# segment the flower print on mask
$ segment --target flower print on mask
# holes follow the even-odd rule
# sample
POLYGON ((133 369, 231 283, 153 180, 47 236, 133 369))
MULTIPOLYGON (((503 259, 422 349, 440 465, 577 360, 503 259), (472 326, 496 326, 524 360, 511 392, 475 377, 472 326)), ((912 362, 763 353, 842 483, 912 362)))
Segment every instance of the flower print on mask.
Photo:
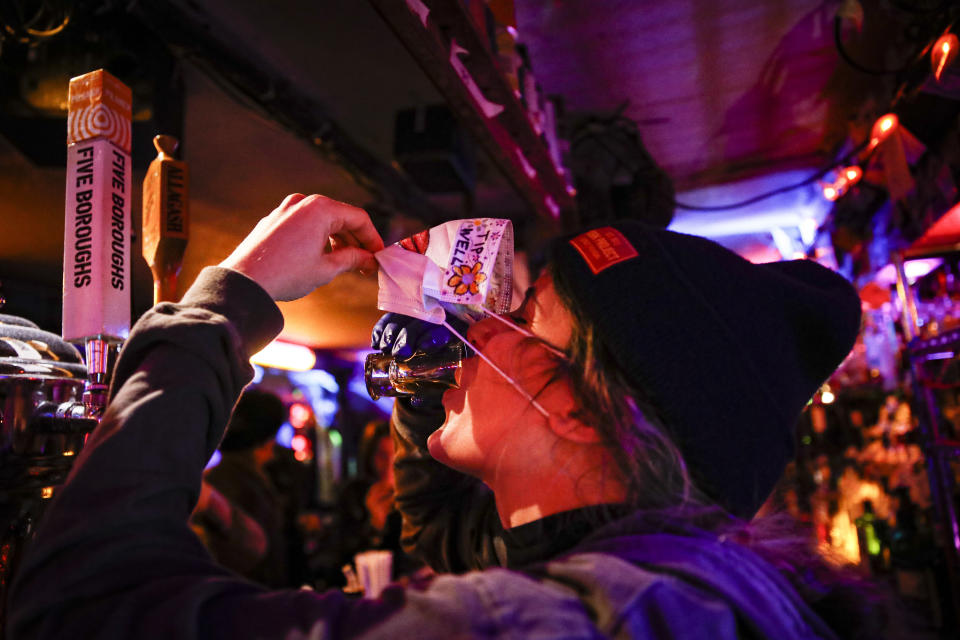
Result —
POLYGON ((468 292, 475 295, 479 292, 479 285, 485 281, 487 276, 482 272, 483 266, 482 262, 478 261, 471 267, 466 264, 461 265, 453 269, 455 273, 447 282, 447 286, 454 287, 455 294, 462 295, 468 292))

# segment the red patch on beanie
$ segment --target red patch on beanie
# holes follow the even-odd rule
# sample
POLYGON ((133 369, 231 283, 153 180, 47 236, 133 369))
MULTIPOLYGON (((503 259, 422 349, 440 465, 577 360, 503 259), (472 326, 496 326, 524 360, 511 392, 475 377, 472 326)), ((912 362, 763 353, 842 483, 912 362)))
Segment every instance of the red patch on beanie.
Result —
POLYGON ((573 238, 569 242, 584 259, 591 271, 595 275, 616 264, 638 256, 638 252, 625 236, 619 231, 612 227, 602 227, 588 231, 573 238))

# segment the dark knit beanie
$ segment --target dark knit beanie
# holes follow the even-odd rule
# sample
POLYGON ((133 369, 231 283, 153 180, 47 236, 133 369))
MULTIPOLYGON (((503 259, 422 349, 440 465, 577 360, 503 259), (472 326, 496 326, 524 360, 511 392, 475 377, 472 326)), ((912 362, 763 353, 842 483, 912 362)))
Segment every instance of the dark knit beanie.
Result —
POLYGON ((224 437, 220 445, 220 450, 224 452, 251 449, 261 445, 275 437, 280 427, 286 421, 286 410, 282 401, 275 394, 251 388, 241 395, 233 411, 224 437))
POLYGON ((584 317, 579 320, 596 327, 600 339, 629 381, 651 401, 681 451, 697 486, 728 511, 743 518, 752 517, 771 491, 793 454, 793 427, 809 399, 849 353, 858 334, 861 308, 857 292, 842 276, 810 260, 754 264, 711 241, 626 220, 556 240, 550 247, 549 258, 557 288, 574 299, 584 317))

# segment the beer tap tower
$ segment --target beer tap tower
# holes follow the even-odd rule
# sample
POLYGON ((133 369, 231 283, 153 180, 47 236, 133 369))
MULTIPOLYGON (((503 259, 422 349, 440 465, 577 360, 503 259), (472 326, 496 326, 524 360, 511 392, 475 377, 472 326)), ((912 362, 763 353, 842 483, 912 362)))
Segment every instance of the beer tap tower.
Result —
POLYGON ((0 314, 0 636, 5 620, 7 590, 23 548, 28 543, 46 505, 66 476, 106 406, 111 358, 129 333, 130 301, 131 90, 106 71, 99 70, 72 79, 69 86, 63 294, 63 337, 44 331, 28 320, 0 314), (77 348, 72 343, 82 344, 86 352, 85 365, 77 348))
POLYGON ((99 416, 105 408, 111 358, 129 333, 130 321, 131 155, 131 90, 105 70, 99 70, 71 79, 69 89, 63 295, 63 339, 84 344, 89 379, 84 399, 92 415, 99 416))

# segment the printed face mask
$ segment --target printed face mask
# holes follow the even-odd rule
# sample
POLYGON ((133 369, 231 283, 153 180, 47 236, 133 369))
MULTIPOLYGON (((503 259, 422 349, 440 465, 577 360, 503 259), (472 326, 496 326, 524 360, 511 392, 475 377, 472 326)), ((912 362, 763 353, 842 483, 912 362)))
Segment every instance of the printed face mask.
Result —
POLYGON ((506 219, 479 218, 447 222, 393 244, 375 254, 379 267, 378 309, 403 314, 436 324, 443 324, 448 312, 470 324, 483 317, 484 310, 502 314, 509 310, 512 298, 513 234, 512 223, 506 219))

